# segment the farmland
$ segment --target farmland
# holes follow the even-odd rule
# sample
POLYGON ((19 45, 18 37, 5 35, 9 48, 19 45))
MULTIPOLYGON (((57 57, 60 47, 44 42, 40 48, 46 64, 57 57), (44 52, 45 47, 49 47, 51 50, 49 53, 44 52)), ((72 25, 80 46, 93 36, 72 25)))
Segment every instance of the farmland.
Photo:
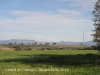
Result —
POLYGON ((100 60, 97 60, 97 59, 99 55, 98 51, 96 50, 34 50, 32 51, 0 51, 0 75, 99 75, 100 73, 100 60))
MULTIPOLYGON (((43 44, 45 45, 41 44, 26 44, 28 45, 21 43, 23 44, 1 44, 0 46, 0 50, 82 50, 83 46, 83 45, 73 44, 64 44, 66 45, 62 44, 43 44)), ((84 47, 85 50, 94 50, 96 49, 91 46, 88 46, 84 45, 84 47)))

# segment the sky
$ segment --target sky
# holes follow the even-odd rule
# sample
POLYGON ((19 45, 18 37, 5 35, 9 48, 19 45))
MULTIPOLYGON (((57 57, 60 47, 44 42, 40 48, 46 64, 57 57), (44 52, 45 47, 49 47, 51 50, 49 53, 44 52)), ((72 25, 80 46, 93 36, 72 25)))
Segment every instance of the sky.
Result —
POLYGON ((94 23, 92 19, 95 17, 92 14, 93 9, 94 11, 94 6, 97 0, 0 0, 0 40, 17 39, 28 39, 40 41, 56 41, 54 42, 61 41, 79 42, 83 41, 83 31, 84 33, 84 39, 85 41, 89 41, 93 39, 94 38, 90 35, 93 34, 94 27, 93 24, 94 23))

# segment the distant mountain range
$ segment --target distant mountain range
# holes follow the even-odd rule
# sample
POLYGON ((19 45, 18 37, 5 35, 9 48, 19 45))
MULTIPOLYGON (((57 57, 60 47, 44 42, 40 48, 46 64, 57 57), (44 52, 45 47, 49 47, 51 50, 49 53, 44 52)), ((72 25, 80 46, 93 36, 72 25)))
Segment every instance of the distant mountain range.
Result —
POLYGON ((24 43, 25 44, 30 43, 34 43, 38 41, 33 40, 21 39, 12 39, 10 40, 0 40, 0 44, 7 44, 12 43, 13 44, 18 43, 16 44, 24 43))
MULTIPOLYGON (((62 42, 57 42, 57 44, 77 44, 78 45, 83 44, 83 42, 70 42, 60 41, 62 42)), ((85 43, 84 41, 84 45, 92 46, 97 44, 92 41, 86 41, 85 43)))
MULTIPOLYGON (((48 43, 46 42, 41 42, 34 40, 22 39, 12 39, 10 40, 0 40, 0 44, 7 44, 12 43, 13 44, 18 43, 16 44, 25 43, 23 44, 33 43, 37 42, 39 44, 43 43, 42 44, 48 43)), ((82 44, 82 42, 71 42, 62 41, 58 42, 55 42, 57 44, 78 44, 78 45, 82 44)), ((86 41, 85 43, 84 41, 84 45, 88 45, 91 46, 97 44, 92 41, 86 41)), ((54 42, 47 42, 50 43, 50 44, 54 43, 54 42)))

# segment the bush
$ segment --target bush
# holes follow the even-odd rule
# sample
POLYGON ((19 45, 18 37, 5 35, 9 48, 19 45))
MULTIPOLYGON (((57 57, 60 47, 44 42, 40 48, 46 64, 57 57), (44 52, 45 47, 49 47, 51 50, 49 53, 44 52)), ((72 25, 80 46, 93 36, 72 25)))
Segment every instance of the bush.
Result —
POLYGON ((32 48, 27 48, 24 50, 32 50, 32 48))
POLYGON ((15 50, 21 50, 21 48, 15 48, 15 50))

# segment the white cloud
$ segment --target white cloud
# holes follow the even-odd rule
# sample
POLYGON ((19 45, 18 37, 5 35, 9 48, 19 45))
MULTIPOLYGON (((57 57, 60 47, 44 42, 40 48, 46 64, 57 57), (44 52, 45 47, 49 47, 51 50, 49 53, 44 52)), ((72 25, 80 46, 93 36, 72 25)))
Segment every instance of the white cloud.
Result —
MULTIPOLYGON (((55 0, 59 2, 70 2, 71 3, 70 6, 77 6, 81 8, 77 10, 81 10, 82 9, 82 10, 91 10, 91 8, 94 8, 94 6, 96 2, 96 0, 55 0)), ((94 10, 92 9, 92 10, 94 10)), ((76 8, 77 9, 77 8, 76 8)))
MULTIPOLYGON (((6 34, 11 36, 8 36, 8 38, 27 38, 36 40, 40 40, 40 41, 42 40, 47 41, 45 40, 54 41, 59 41, 63 40, 68 41, 81 41, 80 37, 78 38, 77 39, 78 34, 75 33, 81 32, 86 29, 86 31, 89 30, 88 32, 90 33, 92 28, 92 24, 90 20, 86 20, 85 18, 82 18, 79 12, 70 10, 59 9, 58 11, 61 13, 70 13, 75 15, 75 14, 81 17, 81 19, 77 18, 74 18, 71 16, 60 14, 52 14, 44 12, 40 12, 28 11, 16 11, 18 10, 12 11, 7 12, 14 16, 17 16, 16 19, 12 19, 8 17, 4 19, 0 20, 0 27, 5 29, 6 27, 6 31, 8 30, 8 29, 12 31, 13 32, 2 32, 1 31, 2 37, 4 34, 6 38, 6 34), (75 35, 76 37, 72 36, 75 35)), ((91 35, 86 35, 89 36, 91 35)), ((87 39, 89 39, 88 37, 87 39)))
POLYGON ((57 9, 59 13, 66 14, 73 16, 77 16, 82 14, 78 11, 73 10, 61 9, 57 9))
MULTIPOLYGON (((6 18, 2 20, 0 20, 1 26, 3 23, 3 26, 12 26, 10 27, 15 26, 19 27, 16 25, 20 24, 18 25, 27 26, 52 26, 56 27, 57 26, 62 26, 60 27, 65 26, 69 26, 70 28, 70 25, 74 25, 72 24, 77 25, 78 25, 83 22, 87 22, 89 20, 79 19, 73 19, 71 14, 71 16, 70 17, 69 14, 68 15, 67 14, 65 18, 65 15, 59 14, 50 14, 42 12, 38 13, 39 12, 34 12, 20 11, 13 11, 12 13, 13 15, 17 15, 18 16, 16 20, 10 19, 11 18, 6 18), (67 17, 68 16, 69 16, 68 18, 67 17)), ((72 11, 68 11, 69 12, 72 14, 77 14, 79 14, 77 12, 75 13, 74 12, 72 13, 72 11)), ((63 12, 64 11, 60 9, 59 12, 63 12)), ((65 10, 66 11, 67 13, 67 10, 65 10)))
POLYGON ((96 2, 95 0, 76 0, 77 4, 77 5, 81 6, 82 9, 85 10, 83 9, 87 10, 91 10, 92 7, 93 9, 96 2))

